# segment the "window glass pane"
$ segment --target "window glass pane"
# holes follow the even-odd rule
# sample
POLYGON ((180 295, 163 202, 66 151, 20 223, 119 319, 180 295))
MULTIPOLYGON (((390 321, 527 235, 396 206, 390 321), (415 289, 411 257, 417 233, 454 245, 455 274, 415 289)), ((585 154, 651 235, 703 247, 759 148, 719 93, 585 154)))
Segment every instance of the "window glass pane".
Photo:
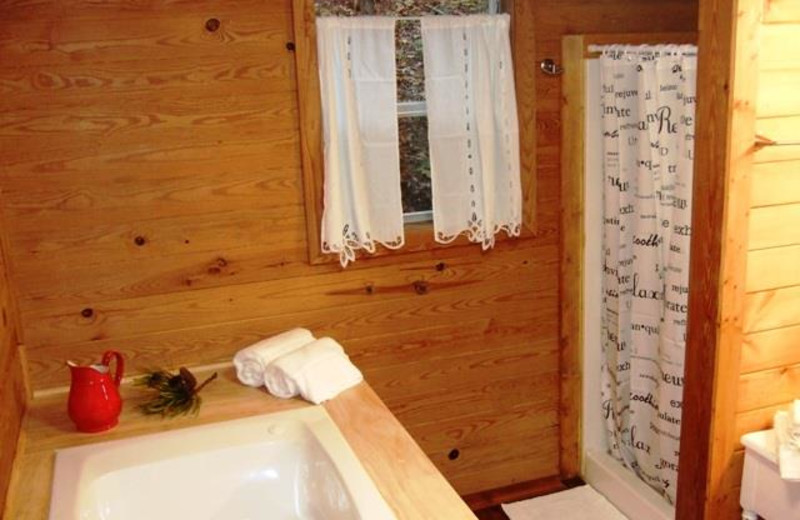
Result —
POLYGON ((406 117, 399 120, 401 185, 403 208, 404 213, 410 213, 422 211, 428 211, 432 210, 431 195, 431 181, 426 117, 406 117))
MULTIPOLYGON (((432 210, 430 167, 427 134, 427 117, 403 117, 399 119, 401 184, 404 214, 432 210)), ((489 9, 490 0, 316 0, 316 16, 338 16, 375 15, 416 17, 426 15, 460 15, 486 13, 489 9)), ((424 77, 421 33, 419 20, 398 20, 396 27, 397 94, 399 102, 424 101, 424 77)))
POLYGON ((414 16, 444 14, 474 14, 487 12, 489 7, 489 0, 316 0, 317 15, 324 16, 349 16, 357 14, 369 14, 407 16, 414 16))
POLYGON ((397 91, 398 101, 421 101, 425 100, 424 90, 423 53, 422 48, 421 25, 418 21, 402 20, 396 24, 396 40, 397 44, 396 55, 397 81, 397 91))
POLYGON ((316 0, 315 7, 317 16, 352 16, 357 14, 355 7, 357 2, 353 0, 316 0))
MULTIPOLYGON (((316 15, 321 16, 346 16, 363 15, 410 16, 437 15, 460 15, 484 13, 488 12, 490 0, 316 0, 316 15)), ((396 25, 398 101, 424 101, 424 82, 422 48, 420 25, 419 21, 401 20, 396 25)))

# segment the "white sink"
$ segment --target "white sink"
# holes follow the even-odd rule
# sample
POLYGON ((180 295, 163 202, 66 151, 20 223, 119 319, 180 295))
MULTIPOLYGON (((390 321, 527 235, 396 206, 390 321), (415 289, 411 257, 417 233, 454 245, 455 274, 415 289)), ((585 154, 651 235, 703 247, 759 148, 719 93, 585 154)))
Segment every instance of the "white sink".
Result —
POLYGON ((49 520, 261 520, 309 519, 313 520, 396 519, 391 510, 324 408, 318 406, 62 450, 57 452, 49 520))

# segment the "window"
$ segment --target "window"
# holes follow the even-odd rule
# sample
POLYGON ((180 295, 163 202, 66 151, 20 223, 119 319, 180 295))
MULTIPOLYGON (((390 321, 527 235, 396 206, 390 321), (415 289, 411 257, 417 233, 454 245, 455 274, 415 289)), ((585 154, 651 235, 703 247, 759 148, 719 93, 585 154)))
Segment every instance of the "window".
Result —
MULTIPOLYGON (((421 29, 419 20, 399 19, 396 28, 396 53, 401 185, 405 222, 424 222, 432 220, 431 179, 428 145, 421 29)), ((404 17, 417 17, 425 15, 461 15, 498 12, 499 0, 315 0, 316 16, 334 16, 377 15, 404 17)))

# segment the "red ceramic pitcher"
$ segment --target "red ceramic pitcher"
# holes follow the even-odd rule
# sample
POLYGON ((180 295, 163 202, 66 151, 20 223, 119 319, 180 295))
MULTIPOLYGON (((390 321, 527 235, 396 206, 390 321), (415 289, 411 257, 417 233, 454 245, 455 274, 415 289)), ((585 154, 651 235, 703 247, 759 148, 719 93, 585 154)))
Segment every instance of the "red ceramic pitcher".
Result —
POLYGON ((104 431, 112 428, 117 425, 122 406, 121 398, 118 390, 124 371, 124 362, 121 354, 114 351, 106 351, 103 355, 101 363, 87 366, 79 366, 70 361, 66 362, 71 371, 71 383, 68 404, 68 413, 80 432, 92 433, 104 431), (116 370, 112 378, 110 365, 112 360, 116 360, 116 370))

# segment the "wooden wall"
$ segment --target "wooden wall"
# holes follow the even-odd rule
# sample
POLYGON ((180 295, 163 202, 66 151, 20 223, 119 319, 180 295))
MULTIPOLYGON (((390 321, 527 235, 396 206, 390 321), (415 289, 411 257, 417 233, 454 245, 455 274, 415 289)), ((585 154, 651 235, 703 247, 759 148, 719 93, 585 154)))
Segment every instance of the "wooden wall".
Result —
POLYGON ((796 142, 797 146, 764 146, 755 153, 750 202, 744 325, 745 336, 742 351, 738 414, 737 422, 746 430, 759 429, 770 425, 774 409, 800 396, 800 1, 769 2, 760 27, 756 133, 779 142, 796 142))
MULTIPOLYGON (((773 413, 800 396, 800 145, 794 146, 765 146, 756 149, 751 177, 742 350, 736 413, 736 436, 772 427, 773 413)), ((800 142, 800 1, 796 0, 767 1, 759 31, 755 134, 780 142, 800 142)), ((742 447, 737 444, 737 459, 742 447)))
POLYGON ((475 245, 363 260, 342 272, 336 264, 308 265, 306 232, 301 177, 294 59, 285 44, 293 39, 291 0, 112 0, 20 0, 3 6, 0 33, 0 183, 9 233, 11 276, 19 306, 32 386, 39 390, 67 383, 63 360, 92 361, 107 347, 124 351, 132 368, 225 361, 241 346, 292 326, 305 326, 341 341, 382 398, 461 493, 470 493, 559 473, 559 349, 558 326, 560 79, 540 76, 537 63, 545 57, 560 58, 561 35, 572 33, 687 31, 696 27, 696 3, 692 0, 547 0, 514 2, 516 65, 525 176, 536 175, 536 235, 525 240, 504 242, 486 255, 475 245), (216 33, 205 32, 204 23, 213 16, 223 23, 216 33), (414 290, 416 281, 426 281, 427 291, 414 290), (453 461, 447 455, 455 448, 461 455, 453 461))
POLYGON ((16 315, 6 276, 2 247, 0 245, 0 517, 2 519, 7 489, 9 485, 19 433, 25 410, 27 393, 24 383, 23 365, 20 358, 16 333, 16 315))
MULTIPOLYGON (((707 208, 726 209, 721 230, 709 217, 709 231, 728 239, 719 243, 721 254, 716 260, 697 260, 709 264, 718 263, 724 273, 702 298, 719 298, 719 323, 708 331, 717 336, 703 343, 710 352, 715 342, 717 354, 701 361, 695 354, 695 375, 687 373, 687 386, 705 377, 709 387, 693 386, 695 395, 704 392, 718 397, 703 399, 711 405, 705 418, 691 417, 683 425, 692 430, 695 438, 701 435, 697 423, 710 421, 707 448, 702 450, 691 441, 696 453, 709 453, 702 475, 688 475, 681 460, 681 482, 696 490, 698 501, 679 498, 679 510, 687 519, 702 518, 726 520, 740 518, 739 497, 744 451, 739 439, 745 433, 771 428, 774 413, 800 396, 800 225, 800 146, 773 146, 758 144, 767 141, 800 142, 800 0, 740 0, 732 3, 701 0, 701 18, 700 81, 705 91, 732 92, 730 100, 716 112, 705 110, 698 117, 698 149, 702 146, 721 156, 730 150, 727 160, 720 158, 715 176, 724 168, 730 181, 716 190, 721 204, 706 204, 707 208), (716 53, 710 49, 712 39, 720 42, 716 53), (730 55, 732 66, 725 70, 726 55, 730 55), (714 12, 714 24, 704 25, 714 12), (725 48, 728 41, 735 43, 731 49, 725 48), (713 53, 715 65, 706 56, 713 53), (705 500, 704 508, 696 502, 705 500)), ((701 195, 709 196, 712 191, 701 188, 701 195)), ((690 321, 701 321, 693 313, 690 321)))

